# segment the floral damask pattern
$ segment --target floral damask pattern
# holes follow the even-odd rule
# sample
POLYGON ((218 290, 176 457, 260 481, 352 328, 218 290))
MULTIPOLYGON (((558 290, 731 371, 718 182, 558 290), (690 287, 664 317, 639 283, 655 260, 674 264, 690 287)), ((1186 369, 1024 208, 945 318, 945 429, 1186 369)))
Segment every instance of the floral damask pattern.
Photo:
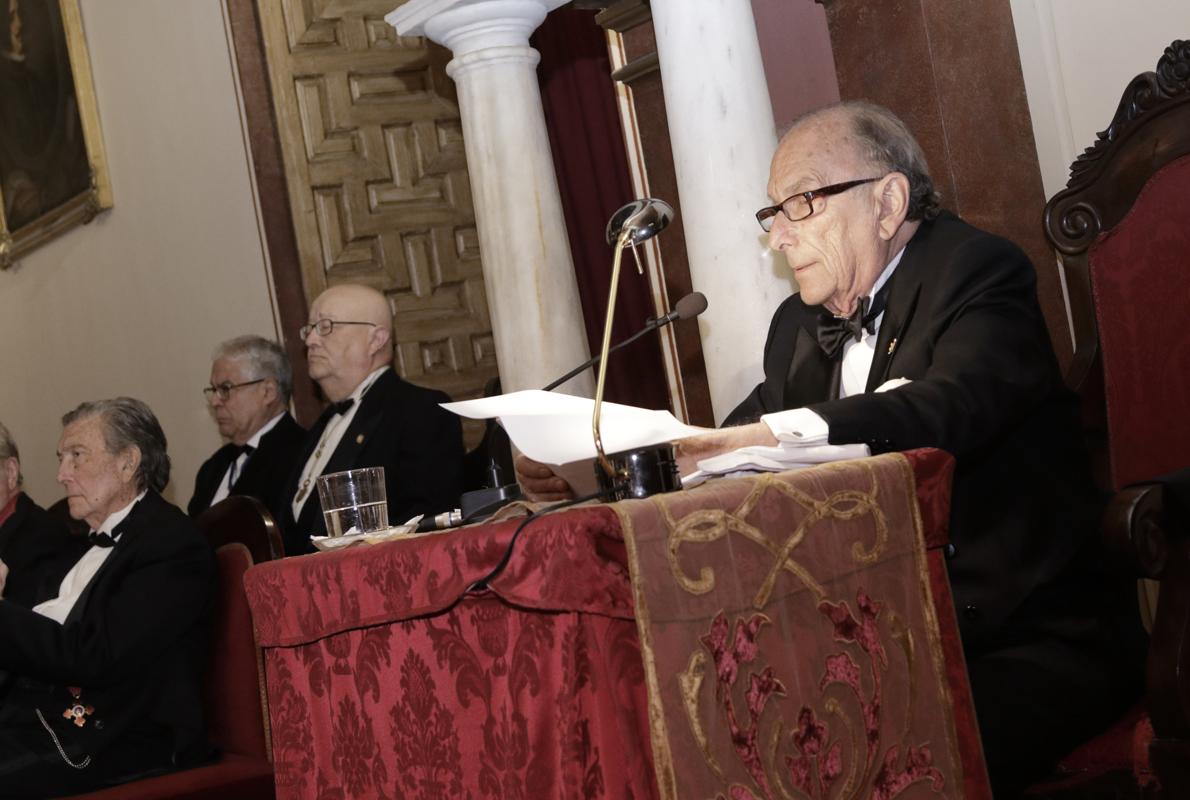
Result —
POLYGON ((643 680, 622 543, 616 536, 616 517, 605 509, 592 509, 545 519, 538 531, 529 530, 521 542, 531 542, 489 592, 459 596, 500 559, 512 529, 504 524, 418 540, 410 552, 395 552, 383 545, 262 565, 246 582, 266 656, 279 798, 500 798, 653 798, 643 680), (589 568, 577 573, 574 559, 589 559, 589 568))
POLYGON ((656 770, 664 796, 764 800, 961 796, 962 775, 954 729, 941 710, 951 703, 944 678, 912 471, 904 457, 894 455, 817 469, 722 483, 705 494, 681 493, 625 505, 621 514, 631 540, 638 593, 638 624, 659 701, 651 706, 653 742, 664 755, 656 770))

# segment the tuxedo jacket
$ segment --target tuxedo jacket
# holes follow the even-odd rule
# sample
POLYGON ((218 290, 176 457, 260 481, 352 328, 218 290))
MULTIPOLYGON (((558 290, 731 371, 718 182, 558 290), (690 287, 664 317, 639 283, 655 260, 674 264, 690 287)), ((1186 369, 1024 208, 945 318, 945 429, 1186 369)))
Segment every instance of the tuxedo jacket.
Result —
POLYGON ((1037 301, 1034 269, 1019 247, 946 214, 921 224, 890 279, 888 305, 881 322, 865 393, 830 400, 834 361, 828 359, 814 336, 821 308, 805 305, 797 294, 785 300, 774 315, 764 352, 764 381, 729 415, 726 425, 747 422, 769 412, 806 406, 827 420, 831 444, 866 443, 874 453, 924 447, 942 448, 957 458, 952 498, 950 577, 963 640, 969 651, 993 645, 1021 625, 1047 626, 1057 634, 1087 627, 1085 616, 1094 613, 1095 523, 1102 506, 1091 477, 1080 429, 1076 397, 1064 387, 1037 301), (881 384, 898 377, 912 382, 891 391, 872 393, 881 384))
MULTIPOLYGON (((400 524, 416 514, 434 514, 457 508, 462 488, 463 443, 459 418, 437 405, 450 399, 446 394, 407 383, 390 368, 381 374, 361 398, 359 408, 321 474, 327 474, 356 468, 384 466, 390 524, 400 524)), ((309 431, 285 491, 281 520, 286 555, 294 555, 313 551, 310 535, 325 535, 325 525, 316 487, 312 485, 296 520, 292 512, 292 501, 298 490, 302 472, 332 415, 326 412, 309 431)))
MULTIPOLYGON (((304 447, 306 431, 286 412, 277 423, 260 440, 259 445, 247 460, 230 491, 231 495, 247 495, 260 500, 278 519, 283 501, 283 495, 290 475, 304 447)), ((234 445, 229 443, 218 450, 200 467, 196 476, 194 492, 187 509, 190 517, 196 517, 208 508, 230 465, 238 457, 239 451, 234 445)))
POLYGON ((39 710, 69 757, 77 763, 89 755, 95 760, 89 774, 113 779, 167 766, 187 766, 208 756, 201 693, 202 672, 207 661, 208 623, 215 571, 213 554, 194 523, 182 512, 150 490, 118 527, 119 540, 62 624, 9 601, 0 601, 0 669, 7 672, 7 691, 0 706, 0 731, 14 732, 34 751, 55 754, 56 746, 36 715, 39 710), (81 728, 63 717, 63 712, 76 702, 69 687, 78 689, 78 703, 92 708, 81 728))
POLYGON ((18 496, 13 513, 0 528, 0 559, 10 568, 3 592, 3 599, 28 608, 55 595, 65 574, 89 546, 84 538, 70 535, 66 527, 24 494, 18 496))

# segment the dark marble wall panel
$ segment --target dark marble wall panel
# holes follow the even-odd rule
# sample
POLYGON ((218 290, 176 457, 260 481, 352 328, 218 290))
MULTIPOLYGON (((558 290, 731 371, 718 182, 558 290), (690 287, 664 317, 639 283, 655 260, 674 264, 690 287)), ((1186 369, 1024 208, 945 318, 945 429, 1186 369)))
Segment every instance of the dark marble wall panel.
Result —
POLYGON ((1037 269, 1039 298, 1063 369, 1071 358, 1070 338, 1054 254, 1042 235, 1041 218, 1045 200, 1010 9, 1008 0, 886 0, 877 4, 860 0, 824 0, 841 97, 847 99, 865 98, 889 107, 906 121, 921 142, 945 204, 971 223, 1009 238, 1026 250, 1037 269))

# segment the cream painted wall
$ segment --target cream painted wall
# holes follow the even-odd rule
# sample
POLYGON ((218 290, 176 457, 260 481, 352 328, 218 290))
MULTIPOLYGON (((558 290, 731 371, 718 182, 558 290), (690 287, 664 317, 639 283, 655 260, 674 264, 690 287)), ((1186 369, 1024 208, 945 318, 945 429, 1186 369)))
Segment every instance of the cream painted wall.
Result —
POLYGON ((198 465, 221 444, 200 390, 208 381, 211 352, 220 340, 245 332, 275 337, 274 318, 228 41, 221 0, 82 0, 81 4, 114 194, 114 209, 23 259, 17 267, 0 275, 0 416, 20 445, 27 491, 44 505, 60 497, 54 453, 62 414, 83 400, 126 394, 142 398, 156 411, 169 440, 174 475, 165 496, 182 505, 188 500, 198 465))
POLYGON ((1051 197, 1065 187, 1071 162, 1095 141, 1096 134, 1110 122, 1126 84, 1137 74, 1153 69, 1163 49, 1175 39, 1190 39, 1190 2, 1186 0, 1142 0, 1130 4, 1114 0, 1010 0, 1046 196, 1051 197))

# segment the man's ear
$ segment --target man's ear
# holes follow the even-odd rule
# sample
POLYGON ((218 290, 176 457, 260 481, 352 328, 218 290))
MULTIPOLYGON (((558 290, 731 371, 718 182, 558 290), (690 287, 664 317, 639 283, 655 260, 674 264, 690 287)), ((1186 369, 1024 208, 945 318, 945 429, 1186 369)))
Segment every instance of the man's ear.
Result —
POLYGON ((0 464, 0 478, 7 487, 10 492, 16 489, 19 484, 20 467, 19 462, 16 458, 6 458, 0 464))
POLYGON ((388 326, 378 325, 372 328, 369 343, 369 352, 372 356, 389 348, 389 343, 391 339, 391 330, 388 326))
POLYGON ((877 225, 881 238, 887 241, 892 239, 905 221, 908 211, 910 191, 908 178, 900 172, 891 172, 882 179, 878 186, 878 210, 877 225))
POLYGON ((142 459, 142 453, 137 445, 131 445, 120 454, 119 461, 120 473, 123 480, 130 481, 135 481, 135 477, 142 459))
POLYGON ((279 389, 275 380, 271 378, 266 378, 262 384, 265 390, 265 405, 269 405, 279 400, 279 389))

